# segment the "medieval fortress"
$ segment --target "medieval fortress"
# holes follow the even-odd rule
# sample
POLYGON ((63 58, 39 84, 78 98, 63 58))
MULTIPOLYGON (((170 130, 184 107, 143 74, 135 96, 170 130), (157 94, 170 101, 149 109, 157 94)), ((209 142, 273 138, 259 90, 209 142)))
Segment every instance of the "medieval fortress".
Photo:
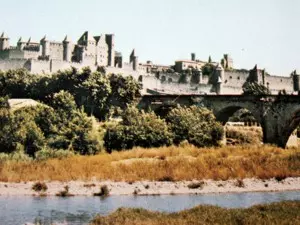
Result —
POLYGON ((143 94, 241 94, 243 84, 247 81, 254 81, 264 85, 270 89, 272 93, 276 94, 284 89, 286 93, 292 93, 300 91, 300 77, 295 70, 290 76, 272 76, 255 66, 252 70, 242 70, 234 68, 233 59, 226 53, 220 62, 209 62, 213 69, 212 73, 208 74, 201 70, 208 62, 203 61, 196 59, 196 55, 193 52, 190 59, 183 59, 175 61, 174 65, 157 65, 148 60, 146 63, 140 63, 134 49, 129 57, 129 61, 125 62, 121 53, 115 50, 114 34, 105 34, 97 36, 92 36, 89 32, 85 32, 79 39, 77 43, 73 43, 67 36, 61 41, 57 42, 48 40, 45 35, 39 42, 33 42, 30 38, 27 42, 20 38, 17 43, 17 46, 10 46, 9 37, 3 32, 0 37, 0 70, 5 71, 11 69, 25 68, 33 73, 42 74, 53 73, 73 67, 79 69, 89 66, 91 70, 95 70, 100 67, 105 67, 106 73, 117 73, 126 76, 131 75, 141 83, 143 87, 143 94), (192 77, 196 74, 198 78, 196 81, 192 77), (182 83, 182 77, 185 73, 186 77, 182 83))

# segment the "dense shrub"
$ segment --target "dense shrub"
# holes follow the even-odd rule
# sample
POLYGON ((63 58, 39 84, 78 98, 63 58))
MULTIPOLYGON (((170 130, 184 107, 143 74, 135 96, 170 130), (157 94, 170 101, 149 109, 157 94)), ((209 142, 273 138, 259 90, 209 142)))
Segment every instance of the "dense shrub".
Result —
POLYGON ((229 121, 232 122, 254 122, 252 123, 256 122, 256 120, 252 113, 248 110, 244 108, 243 108, 239 110, 234 113, 232 117, 229 118, 229 121))
POLYGON ((167 121, 170 127, 174 134, 174 143, 177 144, 187 139, 190 143, 200 147, 209 146, 213 146, 218 145, 218 142, 222 139, 223 135, 223 128, 221 124, 216 121, 214 116, 211 111, 205 108, 201 108, 196 106, 189 107, 182 107, 178 107, 173 109, 168 113, 167 117, 167 121))
POLYGON ((148 113, 144 112, 139 112, 137 108, 130 107, 125 110, 122 116, 122 121, 118 124, 113 125, 108 127, 104 138, 105 146, 108 151, 115 150, 130 149, 135 146, 148 147, 157 147, 165 145, 170 145, 172 142, 172 133, 170 132, 166 123, 163 119, 161 119, 152 112, 148 113))
POLYGON ((105 197, 109 196, 109 190, 107 186, 108 185, 104 185, 100 187, 100 191, 96 193, 92 194, 95 196, 105 197))
POLYGON ((75 155, 74 152, 66 150, 58 150, 48 149, 44 149, 35 153, 35 159, 38 160, 46 160, 52 158, 56 158, 61 159, 73 156, 75 155))
POLYGON ((41 182, 37 182, 33 184, 32 189, 33 190, 37 192, 44 192, 48 190, 48 188, 46 184, 47 183, 41 182))
POLYGON ((246 82, 243 86, 243 94, 246 95, 271 95, 271 91, 265 86, 256 82, 246 82))
POLYGON ((47 158, 48 153, 53 156, 56 154, 56 151, 61 149, 73 151, 82 154, 96 154, 100 149, 101 142, 100 144, 98 137, 98 131, 92 118, 88 117, 82 110, 78 109, 73 97, 69 92, 61 91, 51 97, 51 107, 43 105, 39 105, 35 107, 26 107, 14 111, 10 111, 4 107, 0 108, 0 121, 1 130, 0 131, 0 152, 11 153, 16 151, 23 152, 32 157, 37 156, 40 158, 47 158), (45 152, 45 149, 53 149, 55 152, 45 152))
POLYGON ((52 129, 47 137, 49 138, 48 144, 51 148, 58 149, 62 149, 73 150, 78 153, 86 155, 87 154, 94 154, 98 152, 100 143, 96 136, 92 132, 98 132, 93 129, 93 120, 86 115, 83 110, 77 109, 73 96, 69 92, 62 91, 54 95, 53 99, 51 104, 55 111, 54 121, 52 121, 52 129))

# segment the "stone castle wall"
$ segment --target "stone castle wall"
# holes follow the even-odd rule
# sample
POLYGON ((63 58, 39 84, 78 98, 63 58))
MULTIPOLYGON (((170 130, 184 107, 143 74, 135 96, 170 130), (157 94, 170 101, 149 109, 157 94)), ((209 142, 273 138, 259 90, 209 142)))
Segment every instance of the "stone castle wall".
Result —
POLYGON ((38 59, 38 58, 40 54, 40 52, 38 51, 34 51, 24 50, 23 54, 24 52, 24 58, 27 59, 38 59))
POLYGON ((291 77, 273 76, 265 76, 265 85, 269 88, 272 93, 278 93, 279 90, 284 90, 288 92, 293 92, 293 78, 291 77))
POLYGON ((249 72, 244 72, 230 71, 226 71, 224 72, 223 87, 241 88, 245 82, 246 82, 249 75, 249 72))
POLYGON ((56 60, 62 60, 63 58, 63 44, 61 43, 54 42, 50 42, 49 53, 49 54, 51 57, 51 59, 56 60))
POLYGON ((39 74, 43 73, 46 74, 44 73, 48 73, 52 72, 50 70, 50 65, 49 61, 35 60, 27 60, 30 62, 31 70, 29 70, 33 73, 39 74))
POLYGON ((31 66, 27 59, 14 59, 12 60, 0 60, 0 70, 6 71, 7 70, 14 69, 18 69, 25 68, 29 70, 29 71, 31 70, 31 66))

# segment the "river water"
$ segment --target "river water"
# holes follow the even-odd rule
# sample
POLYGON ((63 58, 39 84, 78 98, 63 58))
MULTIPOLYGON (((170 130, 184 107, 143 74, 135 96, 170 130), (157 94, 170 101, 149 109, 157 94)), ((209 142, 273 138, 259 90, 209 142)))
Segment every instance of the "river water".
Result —
POLYGON ((87 224, 96 214, 106 215, 121 207, 126 207, 143 208, 151 210, 167 212, 174 212, 190 208, 202 204, 207 204, 230 208, 243 208, 258 204, 276 202, 286 200, 300 200, 300 191, 292 191, 288 192, 267 192, 245 193, 212 194, 198 195, 177 195, 155 196, 113 196, 105 198, 93 197, 71 197, 67 198, 55 197, 33 197, 29 196, 23 197, 14 197, 0 196, 0 225, 13 225, 38 222, 42 224, 47 224, 60 223, 76 225, 87 224))

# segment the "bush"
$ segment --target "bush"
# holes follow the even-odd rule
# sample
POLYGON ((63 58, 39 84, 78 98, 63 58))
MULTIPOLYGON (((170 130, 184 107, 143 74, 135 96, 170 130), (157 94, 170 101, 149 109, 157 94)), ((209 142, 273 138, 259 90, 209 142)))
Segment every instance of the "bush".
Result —
POLYGON ((74 152, 66 150, 58 150, 48 149, 44 149, 35 153, 35 159, 38 160, 46 160, 52 158, 56 158, 61 159, 74 156, 75 155, 74 152))
POLYGON ((259 84, 256 82, 246 82, 243 86, 243 95, 271 95, 271 91, 268 88, 261 84, 259 84))
POLYGON ((33 190, 37 192, 41 192, 41 191, 45 192, 48 188, 46 184, 43 182, 36 182, 32 187, 33 190))
POLYGON ((146 114, 144 111, 140 112, 136 108, 130 107, 125 110, 122 116, 122 121, 118 124, 108 127, 104 138, 105 144, 107 151, 115 150, 130 149, 135 146, 146 147, 158 147, 171 144, 173 135, 169 130, 165 120, 161 119, 152 112, 146 114))
POLYGON ((3 162, 10 160, 9 159, 9 154, 5 153, 0 153, 0 163, 3 162))
POLYGON ((107 186, 108 185, 104 185, 100 187, 100 191, 97 193, 92 194, 95 196, 98 196, 105 197, 109 195, 109 190, 107 186))
POLYGON ((223 136, 223 128, 221 124, 216 121, 214 116, 212 112, 205 108, 201 108, 196 106, 188 107, 180 107, 172 109, 167 116, 167 122, 174 134, 174 143, 178 144, 185 140, 186 140, 190 143, 195 145, 199 147, 210 146, 214 146, 218 145, 223 136))
POLYGON ((188 184, 188 188, 191 189, 202 189, 205 184, 204 181, 200 181, 202 182, 195 182, 188 184))
POLYGON ((56 194, 56 196, 61 197, 70 197, 75 196, 69 192, 69 186, 67 185, 63 188, 65 189, 61 191, 56 194))
POLYGON ((10 154, 9 153, 10 159, 10 160, 20 162, 18 161, 23 162, 28 162, 32 161, 32 158, 30 157, 22 151, 18 151, 14 152, 10 154))

